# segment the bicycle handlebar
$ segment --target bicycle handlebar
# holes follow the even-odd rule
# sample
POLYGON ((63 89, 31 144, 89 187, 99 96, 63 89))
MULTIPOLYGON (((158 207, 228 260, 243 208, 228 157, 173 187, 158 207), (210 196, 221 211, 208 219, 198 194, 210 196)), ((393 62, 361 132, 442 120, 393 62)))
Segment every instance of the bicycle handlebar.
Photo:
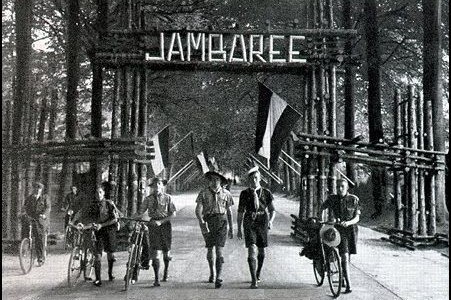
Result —
POLYGON ((144 223, 150 222, 148 220, 144 220, 132 218, 126 217, 121 217, 118 219, 123 220, 132 221, 144 223))
MULTIPOLYGON (((77 230, 81 231, 84 230, 89 230, 94 229, 93 225, 91 224, 87 225, 83 225, 83 228, 79 228, 78 226, 73 224, 69 224, 69 225, 77 230)), ((78 223, 81 224, 83 223, 78 223)))

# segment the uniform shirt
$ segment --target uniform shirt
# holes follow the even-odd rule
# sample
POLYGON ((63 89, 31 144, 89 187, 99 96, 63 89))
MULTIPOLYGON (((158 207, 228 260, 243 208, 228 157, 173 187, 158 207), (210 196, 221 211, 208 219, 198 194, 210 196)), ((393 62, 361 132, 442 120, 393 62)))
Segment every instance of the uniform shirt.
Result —
POLYGON ((352 194, 348 194, 341 198, 339 195, 330 195, 326 201, 322 205, 323 209, 329 208, 335 218, 340 218, 341 221, 348 221, 352 219, 360 213, 360 209, 359 198, 352 194))
POLYGON ((82 209, 77 215, 81 214, 80 218, 73 217, 84 224, 95 223, 104 223, 116 219, 115 208, 114 204, 111 200, 105 199, 100 202, 96 200, 91 203, 87 206, 82 209))
POLYGON ((215 191, 212 191, 209 187, 202 190, 199 194, 196 200, 196 203, 201 203, 203 207, 202 215, 205 216, 216 214, 225 214, 228 208, 234 204, 233 199, 229 191, 222 187, 215 191))
MULTIPOLYGON (((238 212, 241 213, 247 212, 248 213, 256 212, 254 201, 254 193, 251 188, 247 188, 241 192, 239 201, 238 212)), ((267 208, 269 212, 273 212, 275 209, 273 203, 274 198, 271 192, 267 189, 262 187, 256 191, 259 198, 259 203, 258 212, 264 212, 267 208)))
POLYGON ((152 194, 146 197, 143 202, 137 214, 142 215, 147 209, 148 215, 152 220, 159 220, 167 217, 172 215, 177 210, 172 200, 170 195, 165 193, 159 193, 157 194, 152 194))

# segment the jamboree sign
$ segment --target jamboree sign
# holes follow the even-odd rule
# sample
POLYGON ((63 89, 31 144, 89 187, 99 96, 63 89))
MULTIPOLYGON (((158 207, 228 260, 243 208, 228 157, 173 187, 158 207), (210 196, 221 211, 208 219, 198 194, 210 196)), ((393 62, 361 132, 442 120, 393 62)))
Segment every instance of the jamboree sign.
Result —
POLYGON ((355 30, 331 29, 299 29, 291 32, 261 32, 249 31, 239 32, 230 30, 209 32, 192 30, 154 31, 142 31, 124 30, 110 31, 105 34, 95 52, 96 63, 106 67, 114 67, 129 65, 143 65, 158 70, 168 70, 172 69, 187 70, 217 70, 278 71, 297 70, 301 67, 313 64, 341 64, 343 60, 351 58, 343 54, 343 46, 346 39, 353 38, 358 34, 355 30))
POLYGON ((274 63, 306 63, 306 53, 305 36, 299 35, 292 35, 286 36, 282 35, 244 34, 234 34, 231 36, 226 36, 221 33, 202 33, 188 32, 184 35, 178 32, 167 34, 161 32, 159 35, 159 43, 158 54, 147 52, 145 54, 145 61, 189 61, 196 60, 212 62, 240 62, 251 63, 255 62, 274 63))

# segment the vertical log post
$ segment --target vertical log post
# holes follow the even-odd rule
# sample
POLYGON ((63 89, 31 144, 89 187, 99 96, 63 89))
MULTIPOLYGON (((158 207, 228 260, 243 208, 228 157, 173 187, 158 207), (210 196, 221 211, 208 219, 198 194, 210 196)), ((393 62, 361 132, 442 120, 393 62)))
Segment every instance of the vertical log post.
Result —
MULTIPOLYGON (((121 80, 123 69, 119 68, 115 70, 114 76, 113 97, 112 105, 111 126, 111 138, 113 139, 118 137, 119 133, 119 123, 118 116, 120 101, 121 80)), ((117 205, 118 203, 118 165, 116 161, 112 160, 111 159, 109 167, 109 175, 108 180, 112 185, 110 197, 117 205)))
MULTIPOLYGON (((121 86, 122 88, 120 93, 121 95, 121 137, 127 137, 129 134, 129 112, 130 108, 129 103, 129 94, 128 92, 130 88, 129 75, 130 71, 128 67, 124 67, 123 71, 121 73, 121 86)), ((128 163, 121 160, 119 166, 119 209, 126 215, 128 215, 128 203, 127 199, 128 193, 127 185, 128 163)))
MULTIPOLYGON (((147 137, 147 71, 143 66, 140 70, 140 80, 139 107, 138 130, 138 135, 141 137, 147 137)), ((140 209, 140 206, 146 196, 147 174, 147 166, 144 164, 138 164, 138 182, 139 186, 138 193, 138 209, 140 209)))
MULTIPOLYGON (((325 79, 325 71, 323 66, 318 67, 318 82, 319 82, 317 90, 318 112, 318 129, 317 134, 322 135, 326 134, 327 124, 327 114, 326 110, 325 95, 326 84, 325 79)), ((326 167, 326 158, 322 155, 317 157, 318 169, 318 197, 315 202, 315 206, 316 216, 319 217, 321 212, 320 209, 321 204, 325 201, 327 184, 326 167)), ((320 24, 324 23, 323 22, 322 11, 322 5, 320 5, 320 24)), ((321 148, 318 148, 318 152, 322 150, 321 148)))
MULTIPOLYGON (((427 234, 426 217, 425 194, 425 186, 424 169, 418 169, 418 208, 419 214, 418 227, 418 231, 419 235, 423 236, 427 234)), ((418 149, 424 149, 424 112, 423 95, 420 91, 417 94, 417 102, 416 104, 418 132, 417 138, 418 144, 418 149)))
MULTIPOLYGON (((425 183, 426 187, 426 206, 429 210, 429 215, 427 224, 428 228, 427 229, 428 235, 436 235, 436 198, 435 183, 436 179, 434 170, 431 170, 426 173, 425 183)), ((432 105, 431 101, 424 100, 425 108, 425 117, 424 121, 425 137, 425 146, 426 150, 433 150, 434 148, 433 130, 432 105)))
MULTIPOLYGON (((408 230, 414 233, 416 233, 418 229, 417 202, 418 202, 417 185, 417 176, 415 168, 410 168, 408 176, 409 199, 408 200, 408 230)), ((417 143, 416 132, 417 128, 416 115, 416 106, 414 86, 409 84, 408 89, 408 133, 409 147, 413 149, 417 148, 417 143)))
MULTIPOLYGON (((408 212, 409 207, 408 203, 409 193, 410 192, 409 188, 408 179, 409 175, 408 172, 408 168, 404 168, 402 174, 403 182, 403 186, 402 201, 404 213, 404 226, 403 230, 408 230, 409 214, 409 210, 408 212)), ((407 148, 409 147, 408 136, 408 124, 409 120, 408 113, 408 100, 402 100, 402 119, 403 121, 402 126, 402 130, 403 146, 407 148)))
MULTIPOLYGON (((315 183, 316 179, 315 180, 316 166, 315 161, 316 157, 313 157, 308 160, 309 165, 307 178, 308 182, 307 186, 308 202, 308 211, 307 217, 313 217, 314 213, 316 189, 315 183)), ((316 130, 316 111, 315 107, 316 95, 316 67, 312 66, 310 72, 310 94, 309 101, 310 99, 309 108, 309 133, 315 134, 316 130)), ((316 151, 316 147, 313 147, 312 151, 316 151)))
MULTIPOLYGON (((302 221, 306 219, 307 215, 307 202, 308 204, 307 191, 308 159, 305 157, 303 157, 300 162, 301 166, 300 187, 300 198, 299 213, 299 217, 302 221)), ((303 97, 304 107, 303 112, 304 119, 303 117, 302 132, 308 132, 309 126, 309 113, 307 113, 309 110, 309 87, 310 81, 309 83, 308 78, 309 78, 308 73, 303 76, 303 97)), ((306 4, 306 9, 308 13, 308 4, 306 4)))
MULTIPOLYGON (((327 86, 328 92, 328 110, 329 114, 328 119, 328 132, 330 136, 335 137, 337 136, 337 111, 336 88, 336 65, 331 65, 328 70, 328 88, 327 86)), ((337 181, 336 163, 329 161, 328 184, 328 188, 329 194, 336 194, 336 179, 337 181)), ((334 27, 334 23, 333 4, 331 0, 326 0, 326 14, 327 24, 328 28, 333 29, 334 27)), ((333 43, 331 47, 334 47, 335 43, 333 43)), ((329 41, 333 41, 332 39, 329 41)))
MULTIPOLYGON (((139 89, 140 85, 139 80, 139 73, 137 68, 134 68, 132 75, 132 87, 131 110, 131 114, 130 125, 131 129, 130 133, 131 137, 137 138, 138 132, 138 113, 139 89)), ((133 161, 129 161, 129 175, 128 179, 129 195, 129 203, 128 208, 131 215, 135 214, 137 210, 137 199, 138 185, 137 166, 133 161)))
MULTIPOLYGON (((395 216, 395 228, 401 230, 404 228, 404 212, 402 198, 402 189, 401 172, 396 169, 393 170, 394 176, 393 181, 394 187, 394 196, 396 205, 395 216)), ((394 132, 394 136, 395 144, 402 145, 402 133, 402 114, 401 91, 398 89, 396 89, 394 99, 394 125, 395 129, 394 132)))

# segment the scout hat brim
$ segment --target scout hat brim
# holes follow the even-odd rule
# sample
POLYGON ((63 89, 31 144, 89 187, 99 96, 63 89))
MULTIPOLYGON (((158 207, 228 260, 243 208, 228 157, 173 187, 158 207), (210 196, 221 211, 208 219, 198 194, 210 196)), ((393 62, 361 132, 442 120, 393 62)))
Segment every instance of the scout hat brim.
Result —
POLYGON ((330 247, 336 247, 341 243, 341 239, 340 234, 336 228, 334 226, 330 225, 324 225, 320 230, 320 235, 321 239, 324 243, 330 247))
POLYGON ((227 183, 227 179, 221 174, 215 171, 209 171, 204 174, 207 177, 214 176, 218 176, 220 179, 222 184, 226 184, 227 183))

